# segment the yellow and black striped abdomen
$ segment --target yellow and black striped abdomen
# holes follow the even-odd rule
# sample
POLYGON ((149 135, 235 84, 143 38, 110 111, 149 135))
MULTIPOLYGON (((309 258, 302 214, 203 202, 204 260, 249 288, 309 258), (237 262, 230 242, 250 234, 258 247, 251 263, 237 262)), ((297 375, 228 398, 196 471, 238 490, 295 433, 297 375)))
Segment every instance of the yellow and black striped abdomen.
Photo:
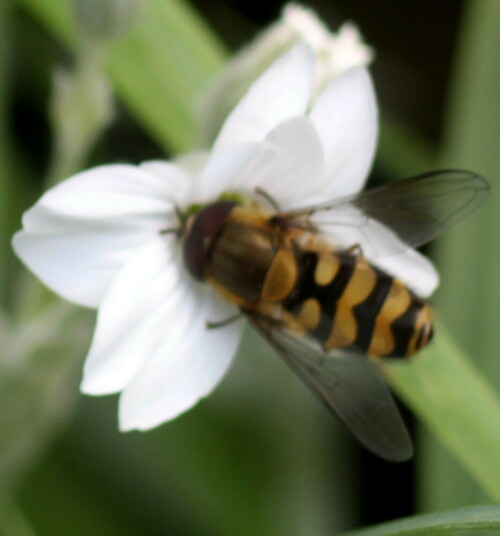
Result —
POLYGON ((343 348, 357 351, 372 357, 403 357, 410 356, 429 342, 432 332, 429 306, 396 279, 368 264, 362 256, 348 252, 304 251, 297 258, 298 274, 295 286, 283 303, 284 308, 294 316, 305 331, 322 343, 325 349, 343 348))

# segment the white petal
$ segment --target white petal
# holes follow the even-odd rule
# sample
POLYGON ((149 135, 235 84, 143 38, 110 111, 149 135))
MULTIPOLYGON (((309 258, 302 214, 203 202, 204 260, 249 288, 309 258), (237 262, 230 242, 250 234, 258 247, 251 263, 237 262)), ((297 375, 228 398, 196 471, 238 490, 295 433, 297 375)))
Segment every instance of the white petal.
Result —
POLYGON ((324 155, 322 146, 316 130, 308 117, 297 117, 280 124, 267 135, 265 142, 273 148, 276 154, 273 164, 265 173, 259 173, 253 180, 259 181, 256 185, 264 190, 275 199, 283 210, 288 210, 308 204, 309 198, 315 194, 319 185, 323 170, 324 155))
POLYGON ((149 359, 134 379, 124 390, 120 399, 120 430, 148 429, 174 418, 191 407, 213 390, 225 373, 235 353, 241 337, 243 325, 242 320, 223 327, 211 329, 206 328, 206 321, 221 321, 235 313, 236 309, 211 293, 211 289, 197 289, 197 292, 185 292, 179 304, 191 312, 189 322, 171 322, 174 331, 157 343, 149 359))
POLYGON ((138 251, 133 257, 119 272, 113 281, 100 307, 94 336, 84 369, 84 377, 81 387, 82 391, 88 394, 107 394, 122 390, 130 381, 158 344, 170 334, 188 323, 190 311, 185 309, 179 299, 184 294, 186 285, 191 283, 184 275, 179 252, 173 236, 163 237, 158 236, 138 251))
POLYGON ((326 239, 337 247, 344 249, 359 246, 363 254, 370 263, 378 267, 394 277, 398 278, 419 296, 423 298, 427 297, 433 293, 439 282, 439 275, 432 263, 425 257, 400 240, 393 232, 378 222, 371 220, 369 224, 361 228, 356 225, 350 227, 347 221, 345 226, 337 225, 330 228, 321 227, 326 239))
POLYGON ((378 131, 376 99, 370 76, 364 68, 355 68, 339 76, 324 90, 315 103, 310 115, 322 141, 325 154, 324 200, 351 194, 361 190, 369 172, 375 151, 378 131))
POLYGON ((270 132, 262 143, 250 144, 240 144, 214 153, 202 174, 204 201, 214 199, 224 191, 240 191, 252 194, 259 187, 276 200, 283 210, 303 205, 305 200, 316 191, 321 178, 323 161, 322 147, 318 136, 310 120, 306 117, 298 117, 283 122, 270 132))
POLYGON ((239 143, 261 141, 269 131, 281 122, 294 116, 301 115, 306 111, 312 86, 314 70, 314 56, 311 49, 306 44, 299 44, 278 60, 256 81, 226 120, 214 145, 215 150, 220 150, 228 146, 239 143))
POLYGON ((185 170, 192 175, 198 174, 209 159, 210 155, 209 151, 202 150, 198 150, 179 155, 175 159, 175 164, 179 166, 185 170))
POLYGON ((397 277, 419 296, 425 298, 431 295, 435 290, 439 283, 439 274, 431 261, 417 251, 410 249, 401 255, 379 258, 375 260, 374 264, 391 275, 397 277))
POLYGON ((348 204, 341 204, 333 210, 318 212, 312 216, 312 220, 320 229, 326 240, 332 243, 335 247, 345 249, 358 246, 368 261, 402 281, 419 296, 424 298, 432 294, 439 282, 439 276, 432 263, 425 257, 411 248, 397 236, 395 232, 374 219, 369 218, 358 209, 348 204))
MULTIPOLYGON (((193 173, 178 162, 174 163, 160 160, 151 160, 140 163, 140 168, 159 178, 162 184, 167 183, 170 192, 175 192, 175 202, 179 205, 184 205, 191 195, 192 191, 195 173, 193 173)), ((198 158, 201 160, 201 156, 198 158)), ((170 197, 173 195, 170 193, 170 197)))
POLYGON ((243 143, 214 152, 201 174, 198 194, 195 199, 200 202, 208 202, 213 201, 224 192, 233 191, 237 190, 248 175, 253 176, 255 169, 269 161, 272 156, 269 151, 263 144, 253 143, 243 143))
POLYGON ((360 246, 365 256, 369 259, 399 255, 405 252, 410 247, 400 239, 393 230, 367 215, 357 208, 348 203, 341 203, 328 210, 321 210, 315 213, 311 218, 325 236, 338 246, 348 248, 355 246, 360 246))
MULTIPOLYGON (((31 232, 44 232, 51 229, 49 215, 62 216, 72 219, 93 220, 117 218, 123 216, 129 217, 136 214, 160 214, 170 211, 172 202, 175 197, 177 180, 167 181, 164 176, 159 176, 132 165, 110 165, 96 167, 78 174, 59 184, 44 194, 34 207, 26 212, 23 218, 24 227, 31 232), (42 218, 37 217, 42 208, 42 218)), ((181 169, 171 165, 173 175, 183 173, 181 169)))
POLYGON ((30 270, 51 289, 65 299, 84 306, 95 308, 99 305, 109 285, 119 269, 135 250, 151 238, 152 234, 143 230, 133 232, 129 229, 120 229, 120 227, 94 224, 85 229, 69 225, 66 232, 45 234, 33 234, 21 231, 14 236, 13 247, 17 255, 30 270))
POLYGON ((97 307, 116 273, 136 250, 153 238, 160 230, 173 225, 173 204, 168 198, 174 199, 178 189, 176 176, 184 172, 172 168, 172 181, 132 166, 119 165, 96 168, 79 174, 49 191, 23 217, 24 230, 16 234, 13 240, 14 250, 24 263, 50 288, 66 299, 88 307, 97 307))

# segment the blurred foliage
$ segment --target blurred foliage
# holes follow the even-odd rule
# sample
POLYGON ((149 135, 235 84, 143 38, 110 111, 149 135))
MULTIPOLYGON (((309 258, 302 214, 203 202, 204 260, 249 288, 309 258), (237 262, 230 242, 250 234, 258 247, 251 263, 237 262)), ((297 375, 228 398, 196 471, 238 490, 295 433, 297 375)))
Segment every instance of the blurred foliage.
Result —
POLYGON ((421 536, 435 534, 439 535, 465 532, 474 534, 485 530, 500 529, 500 506, 496 505, 458 509, 453 511, 418 516, 403 519, 366 529, 345 534, 345 536, 421 536))
MULTIPOLYGON (((78 76, 91 72, 93 82, 110 84, 109 106, 116 108, 120 142, 132 116, 148 135, 140 139, 145 151, 174 152, 190 148, 196 137, 195 100, 225 62, 224 46, 185 1, 145 0, 132 27, 91 54, 71 16, 69 0, 0 0, 0 213, 0 298, 5 310, 0 316, 1 367, 0 398, 0 534, 18 536, 173 534, 304 535, 332 534, 367 521, 362 493, 370 479, 377 495, 376 508, 395 501, 408 483, 409 465, 390 467, 383 462, 365 462, 358 446, 351 442, 287 372, 264 344, 248 333, 237 363, 218 391, 189 414, 148 434, 118 434, 115 399, 86 399, 77 409, 77 374, 90 337, 91 316, 54 299, 20 271, 9 250, 8 238, 19 224, 20 214, 46 185, 111 152, 112 116, 98 113, 94 131, 82 140, 73 158, 57 139, 66 139, 64 118, 73 115, 78 128, 86 128, 85 98, 93 107, 92 84, 83 84, 78 76), (75 84, 61 119, 52 121, 53 157, 46 174, 40 170, 48 163, 29 148, 46 146, 47 132, 33 121, 33 129, 20 125, 12 133, 7 126, 18 86, 33 108, 49 109, 49 70, 58 69, 71 58, 64 70, 75 84), (389 480, 395 471, 400 480, 389 480)), ((473 479, 493 498, 500 500, 498 485, 500 416, 497 394, 465 354, 473 355, 498 389, 500 366, 495 358, 499 255, 495 233, 499 213, 494 199, 486 210, 439 243, 438 261, 443 273, 443 287, 438 298, 441 315, 459 344, 443 331, 436 343, 420 361, 388 368, 388 375, 407 402, 433 432, 420 434, 417 462, 419 507, 435 511, 485 500, 473 479), (435 434, 456 458, 455 462, 435 443, 435 434)), ((446 166, 471 168, 496 181, 499 173, 500 67, 496 54, 499 49, 500 5, 496 0, 469 1, 464 11, 449 99, 443 144, 425 136, 392 111, 384 114, 377 169, 384 179, 421 172, 441 161, 446 166)), ((498 509, 470 509, 397 522, 362 534, 430 534, 442 531, 498 527, 498 509)), ((234 21, 234 7, 222 12, 234 21)))
MULTIPOLYGON (((190 148, 196 139, 196 128, 193 111, 199 92, 211 79, 222 64, 224 57, 220 43, 203 25, 192 10, 180 0, 165 2, 151 0, 146 2, 131 30, 113 43, 108 66, 110 76, 116 90, 129 108, 165 149, 177 151, 190 148)), ((48 0, 17 0, 34 14, 68 46, 75 46, 77 32, 72 18, 68 1, 55 2, 48 0)))
POLYGON ((494 390, 461 351, 451 338, 442 322, 436 320, 436 328, 437 334, 433 342, 410 367, 405 363, 397 362, 387 368, 387 373, 397 391, 433 430, 435 434, 455 457, 468 468, 476 480, 495 501, 500 501, 500 460, 498 449, 500 442, 500 401, 494 390))
MULTIPOLYGON (((500 332, 497 327, 499 314, 500 292, 498 277, 500 270, 500 253, 498 238, 500 208, 498 190, 500 183, 500 63, 497 58, 500 47, 500 3, 494 0, 469 2, 464 13, 450 87, 440 162, 443 167, 458 167, 475 170, 491 182, 493 194, 483 209, 437 242, 434 248, 439 269, 446 275, 435 300, 442 317, 461 346, 471 357, 498 392, 500 388, 500 362, 498 355, 500 332)), ((430 438, 426 438, 423 444, 421 488, 428 491, 421 494, 421 506, 427 510, 446 509, 486 501, 484 492, 478 489, 453 458, 430 438)), ((483 418, 495 423, 493 417, 486 413, 483 418)), ((469 428, 463 427, 464 436, 470 433, 469 428)), ((492 467, 493 477, 500 481, 500 474, 495 475, 492 467)))

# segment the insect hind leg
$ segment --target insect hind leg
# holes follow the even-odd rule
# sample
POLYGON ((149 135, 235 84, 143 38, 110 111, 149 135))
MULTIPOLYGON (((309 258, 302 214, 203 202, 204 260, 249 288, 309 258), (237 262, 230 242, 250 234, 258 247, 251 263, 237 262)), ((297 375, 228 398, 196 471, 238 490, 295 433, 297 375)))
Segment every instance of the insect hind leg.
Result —
POLYGON ((207 321, 206 324, 207 329, 215 329, 224 327, 233 323, 238 320, 243 316, 241 311, 223 320, 215 322, 207 321))

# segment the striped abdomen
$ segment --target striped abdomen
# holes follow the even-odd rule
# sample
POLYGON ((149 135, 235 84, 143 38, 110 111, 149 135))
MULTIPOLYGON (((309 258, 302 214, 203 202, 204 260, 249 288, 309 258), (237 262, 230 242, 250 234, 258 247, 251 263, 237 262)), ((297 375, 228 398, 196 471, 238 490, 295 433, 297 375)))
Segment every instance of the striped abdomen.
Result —
POLYGON ((333 253, 329 252, 304 251, 298 259, 298 275, 295 286, 283 303, 284 308, 291 313, 308 333, 322 343, 325 349, 342 348, 355 350, 373 357, 403 357, 411 355, 426 345, 431 340, 432 330, 429 306, 414 294, 398 280, 367 263, 362 256, 346 252, 333 253))
POLYGON ((374 357, 390 356, 397 357, 410 356, 428 343, 432 335, 429 307, 398 280, 367 263, 361 255, 350 252, 333 252, 317 242, 315 236, 299 229, 276 226, 268 214, 237 206, 230 202, 218 202, 200 211, 189 228, 184 240, 184 259, 191 276, 200 281, 208 281, 227 299, 247 312, 271 318, 291 329, 307 333, 319 341, 325 349, 346 348, 374 357))

